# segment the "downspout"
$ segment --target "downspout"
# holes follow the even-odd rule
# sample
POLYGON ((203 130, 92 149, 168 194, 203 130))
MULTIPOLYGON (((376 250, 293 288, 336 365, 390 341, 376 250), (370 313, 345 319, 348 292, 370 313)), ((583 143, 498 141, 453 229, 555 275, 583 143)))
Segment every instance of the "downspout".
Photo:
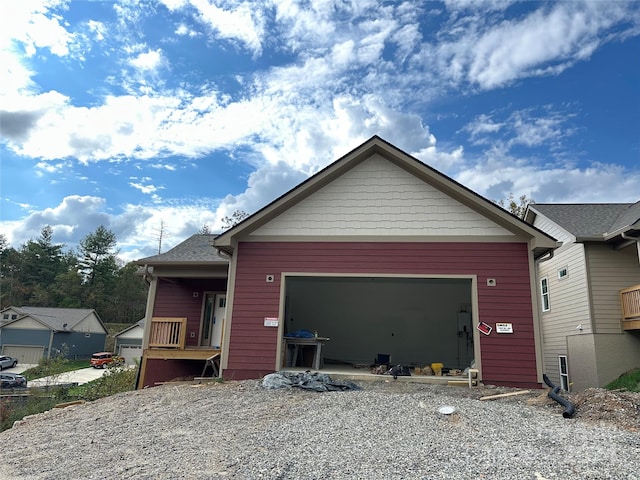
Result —
POLYGON ((560 387, 553 384, 547 376, 546 374, 543 374, 543 378, 546 385, 552 389, 548 394, 549 397, 565 407, 565 411, 562 414, 564 418, 571 418, 575 413, 575 406, 570 402, 562 397, 558 394, 560 387))
POLYGON ((51 353, 54 335, 55 331, 51 329, 50 334, 50 339, 48 348, 47 359, 51 359, 51 353))
POLYGON ((531 289, 532 299, 532 313, 534 316, 534 334, 536 363, 537 363, 536 373, 537 381, 540 382, 546 368, 545 366, 544 343, 542 329, 542 315, 540 302, 539 281, 539 264, 551 260, 554 256, 554 250, 550 250, 545 253, 536 259, 530 260, 530 266, 531 270, 530 277, 532 285, 531 289))
POLYGON ((622 231, 621 236, 624 240, 633 241, 636 243, 637 248, 638 260, 640 264, 640 237, 635 237, 627 235, 624 231, 623 233, 622 231))

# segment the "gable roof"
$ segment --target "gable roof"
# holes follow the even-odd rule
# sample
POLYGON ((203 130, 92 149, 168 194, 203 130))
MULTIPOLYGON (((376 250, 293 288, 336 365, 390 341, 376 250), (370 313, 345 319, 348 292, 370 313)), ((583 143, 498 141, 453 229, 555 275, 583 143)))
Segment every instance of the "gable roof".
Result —
POLYGON ((228 264, 228 259, 220 255, 213 245, 215 234, 195 234, 168 251, 164 253, 140 259, 135 262, 138 265, 166 265, 215 264, 228 264))
POLYGON ((459 183, 399 149, 376 135, 335 162, 334 162, 244 220, 215 238, 214 246, 231 256, 239 238, 251 233, 330 183, 373 155, 377 154, 392 163, 470 208, 497 224, 514 233, 529 239, 536 257, 543 255, 558 246, 556 240, 546 233, 527 223, 496 204, 481 196, 459 183))
POLYGON ((634 203, 591 203, 569 204, 530 204, 524 217, 528 221, 533 222, 536 214, 542 214, 573 235, 579 241, 591 240, 596 241, 606 241, 625 233, 631 233, 640 229, 640 202, 634 203))
POLYGON ((145 320, 144 318, 124 329, 113 335, 115 337, 117 337, 133 329, 140 327, 140 328, 144 328, 145 320))
POLYGON ((9 323, 17 322, 22 318, 29 316, 51 329, 55 331, 73 331, 78 324, 91 315, 94 314, 106 332, 107 330, 97 313, 94 309, 52 308, 54 307, 34 307, 24 306, 20 307, 9 307, 21 316, 9 323))

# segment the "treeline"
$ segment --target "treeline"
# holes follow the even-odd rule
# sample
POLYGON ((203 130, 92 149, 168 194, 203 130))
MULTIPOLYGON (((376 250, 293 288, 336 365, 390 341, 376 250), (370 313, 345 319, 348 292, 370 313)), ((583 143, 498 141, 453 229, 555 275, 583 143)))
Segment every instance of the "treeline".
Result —
POLYGON ((65 249, 65 244, 54 244, 52 240, 53 229, 49 226, 45 226, 36 240, 29 240, 17 249, 10 246, 5 236, 0 233, 0 308, 27 306, 71 308, 93 308, 105 323, 134 323, 144 316, 147 293, 147 283, 135 274, 137 267, 132 263, 125 263, 116 257, 116 235, 102 225, 81 240, 77 251, 65 249))

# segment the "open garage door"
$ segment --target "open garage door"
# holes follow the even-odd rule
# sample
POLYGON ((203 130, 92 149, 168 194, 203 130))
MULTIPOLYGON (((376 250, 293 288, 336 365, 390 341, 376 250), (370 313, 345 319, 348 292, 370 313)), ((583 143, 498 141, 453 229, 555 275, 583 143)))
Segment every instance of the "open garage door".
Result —
POLYGON ((351 276, 286 276, 286 282, 284 334, 306 330, 331 339, 323 346, 324 364, 359 365, 372 364, 378 354, 391 355, 391 363, 418 366, 442 363, 447 368, 464 370, 475 358, 472 325, 472 278, 361 277, 351 276))
POLYGON ((25 365, 32 364, 38 364, 44 355, 44 346, 31 346, 9 345, 4 345, 2 351, 4 355, 10 356, 18 359, 19 364, 25 365))

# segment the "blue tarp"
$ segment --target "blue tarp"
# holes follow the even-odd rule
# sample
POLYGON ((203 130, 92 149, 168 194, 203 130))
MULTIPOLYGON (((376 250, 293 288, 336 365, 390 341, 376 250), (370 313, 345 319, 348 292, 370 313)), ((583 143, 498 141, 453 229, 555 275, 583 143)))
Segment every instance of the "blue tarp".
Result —
POLYGON ((308 330, 301 329, 294 332, 289 333, 285 334, 285 337, 298 338, 311 338, 316 337, 314 333, 308 330))

